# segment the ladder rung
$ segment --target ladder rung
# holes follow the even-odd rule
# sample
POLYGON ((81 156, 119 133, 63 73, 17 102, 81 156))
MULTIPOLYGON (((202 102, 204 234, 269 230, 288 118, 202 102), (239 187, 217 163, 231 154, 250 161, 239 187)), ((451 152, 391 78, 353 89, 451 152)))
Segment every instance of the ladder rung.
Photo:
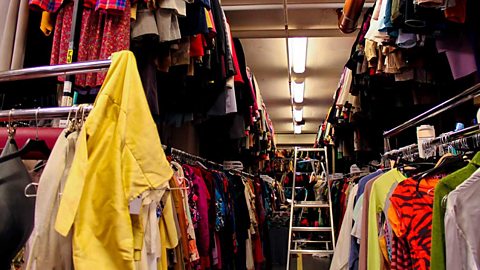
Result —
POLYGON ((297 240, 292 240, 293 242, 302 243, 331 243, 331 241, 327 241, 315 240, 309 240, 295 239, 297 240))
POLYGON ((332 250, 290 250, 290 253, 293 254, 332 254, 335 252, 332 250))
POLYGON ((292 227, 292 231, 298 231, 315 232, 328 232, 332 230, 332 228, 330 227, 292 227))
POLYGON ((293 206, 299 208, 309 207, 312 208, 327 208, 330 206, 326 203, 321 201, 302 201, 304 202, 294 204, 293 206))

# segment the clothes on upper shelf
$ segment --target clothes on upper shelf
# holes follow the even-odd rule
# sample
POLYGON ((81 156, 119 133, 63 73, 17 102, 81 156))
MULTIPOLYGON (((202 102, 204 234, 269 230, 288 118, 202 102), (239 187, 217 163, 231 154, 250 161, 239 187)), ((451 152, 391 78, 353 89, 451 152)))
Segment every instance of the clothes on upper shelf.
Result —
MULTIPOLYGON (((215 125, 226 132, 221 134, 229 139, 227 148, 237 148, 235 154, 254 157, 263 160, 268 159, 275 149, 273 125, 260 93, 260 89, 253 73, 248 67, 240 40, 232 36, 229 21, 219 0, 143 0, 139 1, 121 0, 85 0, 79 14, 74 14, 74 0, 28 0, 32 11, 39 10, 43 11, 40 27, 46 36, 54 32, 50 61, 50 65, 65 64, 75 56, 77 62, 108 59, 113 52, 131 49, 135 55, 143 86, 151 112, 157 124, 162 124, 166 127, 179 127, 187 125, 215 125), (80 25, 78 37, 74 42, 75 48, 71 51, 70 44, 73 18, 77 18, 80 25)), ((96 72, 74 75, 72 90, 82 95, 74 95, 76 102, 93 100, 99 87, 103 84, 106 72, 96 72)), ((57 77, 60 82, 66 81, 64 75, 57 77)))
POLYGON ((374 137, 366 123, 386 122, 379 116, 378 108, 384 105, 393 108, 404 108, 412 105, 430 105, 438 103, 438 92, 446 92, 440 96, 449 96, 460 89, 458 85, 467 82, 461 89, 472 86, 478 79, 480 72, 480 28, 478 12, 479 2, 472 0, 448 1, 438 0, 426 1, 408 0, 376 0, 374 6, 365 12, 348 60, 342 73, 331 106, 317 135, 316 145, 335 144, 339 150, 340 159, 353 157, 354 153, 365 152, 377 153, 381 146, 368 139, 374 137), (347 129, 344 127, 353 127, 353 131, 347 129))
POLYGON ((367 269, 371 270, 390 269, 479 269, 478 246, 479 238, 474 226, 478 212, 472 202, 478 189, 479 164, 480 153, 477 153, 467 166, 445 176, 445 172, 435 175, 429 175, 422 179, 406 178, 404 173, 395 168, 385 172, 381 170, 363 177, 354 186, 357 196, 348 196, 347 205, 339 237, 330 269, 367 269), (350 253, 350 259, 344 255, 350 253), (358 256, 358 242, 360 251, 358 256), (349 241, 345 240, 347 234, 349 241))
MULTIPOLYGON (((128 50, 130 45, 130 0, 122 1, 127 3, 125 10, 118 14, 111 14, 99 12, 91 8, 84 8, 81 17, 80 37, 78 42, 78 50, 77 61, 101 60, 109 58, 113 53, 124 50, 128 50)), ((56 19, 50 64, 52 65, 67 63, 67 59, 73 14, 73 2, 69 1, 58 12, 56 19)), ((106 74, 105 72, 81 74, 75 76, 75 85, 83 87, 94 87, 102 85, 106 74)), ((60 80, 64 80, 64 77, 59 77, 60 80)))

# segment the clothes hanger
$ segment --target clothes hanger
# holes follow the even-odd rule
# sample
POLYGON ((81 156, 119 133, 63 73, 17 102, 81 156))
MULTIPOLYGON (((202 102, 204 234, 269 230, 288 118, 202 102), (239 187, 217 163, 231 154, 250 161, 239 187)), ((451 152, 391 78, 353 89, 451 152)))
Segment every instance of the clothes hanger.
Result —
POLYGON ((50 155, 51 151, 48 146, 44 140, 39 140, 38 135, 38 112, 40 108, 38 108, 35 114, 36 126, 36 138, 34 139, 28 139, 24 146, 18 151, 9 155, 4 156, 0 158, 0 163, 19 157, 22 157, 29 153, 33 152, 37 152, 41 153, 44 157, 44 159, 48 159, 49 155, 50 155))

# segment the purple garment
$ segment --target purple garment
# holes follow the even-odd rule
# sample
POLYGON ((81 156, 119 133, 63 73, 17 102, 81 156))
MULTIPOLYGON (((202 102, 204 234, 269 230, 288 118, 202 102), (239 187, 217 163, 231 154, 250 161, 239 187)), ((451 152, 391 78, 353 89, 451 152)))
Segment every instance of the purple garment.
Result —
POLYGON ((210 243, 209 221, 208 218, 208 199, 209 193, 205 183, 202 177, 201 171, 197 168, 188 165, 184 165, 185 174, 190 176, 190 179, 192 183, 192 188, 198 192, 197 202, 196 200, 199 216, 198 226, 195 230, 196 237, 197 241, 198 250, 201 257, 209 257, 210 243))
POLYGON ((437 38, 436 42, 436 46, 439 53, 445 52, 450 66, 453 77, 456 80, 471 74, 477 71, 477 67, 474 52, 471 45, 465 35, 461 34, 460 36, 453 35, 447 36, 441 38, 437 38))

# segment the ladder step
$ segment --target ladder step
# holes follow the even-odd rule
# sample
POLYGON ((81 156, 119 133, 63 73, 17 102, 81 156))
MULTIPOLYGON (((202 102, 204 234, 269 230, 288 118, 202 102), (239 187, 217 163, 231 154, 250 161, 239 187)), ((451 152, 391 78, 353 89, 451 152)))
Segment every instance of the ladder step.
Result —
POLYGON ((290 250, 290 253, 293 254, 332 254, 335 252, 332 250, 290 250))
POLYGON ((321 201, 302 201, 304 202, 294 204, 293 206, 297 208, 303 208, 307 207, 314 208, 327 208, 330 206, 326 203, 321 201))
POLYGON ((292 227, 292 231, 296 231, 315 232, 329 232, 333 229, 330 227, 292 227))
POLYGON ((309 240, 299 239, 295 239, 297 240, 292 240, 292 242, 303 243, 331 243, 331 241, 327 241, 315 240, 309 240))

